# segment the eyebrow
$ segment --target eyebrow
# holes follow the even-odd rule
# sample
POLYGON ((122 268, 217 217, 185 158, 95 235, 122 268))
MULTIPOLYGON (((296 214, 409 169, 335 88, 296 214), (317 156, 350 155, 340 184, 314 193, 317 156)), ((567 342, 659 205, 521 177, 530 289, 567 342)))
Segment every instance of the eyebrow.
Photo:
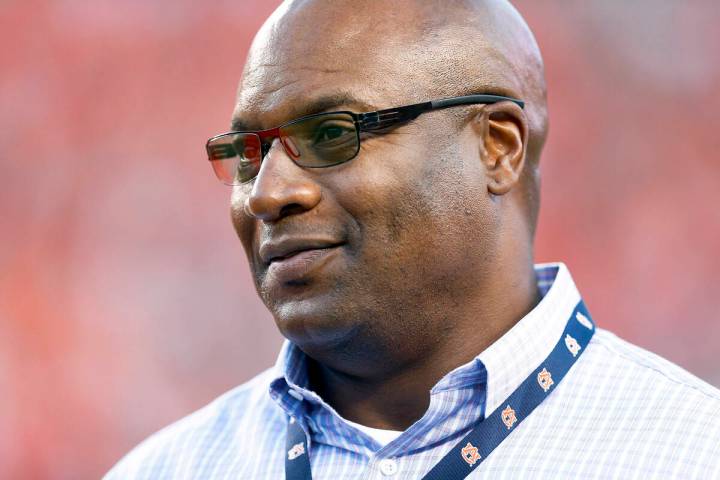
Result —
MULTIPOLYGON (((331 111, 340 107, 356 108, 360 110, 355 113, 361 113, 376 110, 376 108, 370 104, 347 92, 341 92, 333 94, 325 95, 316 98, 292 108, 292 114, 282 123, 306 116, 327 111, 331 111)), ((254 131, 250 123, 236 117, 231 121, 231 131, 254 131)))

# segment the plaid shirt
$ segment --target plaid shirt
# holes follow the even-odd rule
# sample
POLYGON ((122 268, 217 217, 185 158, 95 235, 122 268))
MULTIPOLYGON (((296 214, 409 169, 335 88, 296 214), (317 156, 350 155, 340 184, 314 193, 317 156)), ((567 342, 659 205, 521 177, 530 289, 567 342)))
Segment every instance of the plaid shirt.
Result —
MULTIPOLYGON (((569 315, 581 298, 564 264, 548 264, 535 267, 543 300, 502 337, 468 363, 447 374, 430 390, 430 405, 426 414, 395 440, 383 447, 348 423, 308 387, 307 358, 293 343, 285 342, 275 367, 224 395, 202 409, 148 438, 119 462, 106 476, 107 480, 160 479, 284 479, 285 438, 288 419, 292 416, 310 433, 310 455, 313 479, 418 479, 428 472, 464 435, 498 407, 543 360, 558 341, 569 315)), ((608 332, 598 328, 585 352, 547 399, 467 478, 599 478, 720 479, 720 392, 668 361, 625 342, 608 332)))

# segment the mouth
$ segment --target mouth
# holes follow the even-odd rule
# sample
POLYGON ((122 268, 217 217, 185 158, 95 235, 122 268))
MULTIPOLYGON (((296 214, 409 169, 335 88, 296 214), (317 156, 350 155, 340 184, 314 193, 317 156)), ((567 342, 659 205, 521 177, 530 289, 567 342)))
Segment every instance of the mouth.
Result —
POLYGON ((292 259, 295 257, 305 258, 324 253, 323 251, 332 249, 341 245, 339 244, 337 245, 322 247, 314 247, 304 248, 292 251, 285 254, 270 257, 267 263, 268 265, 272 265, 273 263, 282 262, 292 259))
POLYGON ((282 238, 276 241, 271 240, 263 243, 260 247, 258 252, 261 260, 266 266, 270 266, 271 264, 285 261, 300 255, 306 255, 310 252, 326 250, 341 246, 343 242, 336 241, 328 239, 312 238, 282 238))
POLYGON ((329 262, 338 255, 344 243, 325 239, 295 239, 289 238, 274 242, 266 242, 259 249, 260 258, 267 268, 268 275, 267 280, 274 283, 287 284, 306 279, 329 262))

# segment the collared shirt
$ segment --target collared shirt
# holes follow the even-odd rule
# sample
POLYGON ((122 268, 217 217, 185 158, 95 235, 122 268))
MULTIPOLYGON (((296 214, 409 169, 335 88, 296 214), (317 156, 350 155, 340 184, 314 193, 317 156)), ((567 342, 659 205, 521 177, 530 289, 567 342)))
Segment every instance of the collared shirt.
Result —
MULTIPOLYGON (((148 438, 125 457, 106 475, 106 480, 153 479, 284 479, 285 437, 289 417, 295 418, 310 435, 309 452, 314 479, 420 479, 469 431, 501 405, 554 348, 580 296, 564 264, 546 264, 535 267, 542 300, 509 331, 470 362, 448 373, 430 390, 430 405, 425 415, 385 447, 352 426, 309 387, 306 356, 293 343, 285 342, 275 367, 231 391, 200 410, 148 438)), ((672 363, 624 341, 609 332, 598 328, 589 345, 559 385, 467 478, 565 478, 720 479, 720 392, 672 363)))

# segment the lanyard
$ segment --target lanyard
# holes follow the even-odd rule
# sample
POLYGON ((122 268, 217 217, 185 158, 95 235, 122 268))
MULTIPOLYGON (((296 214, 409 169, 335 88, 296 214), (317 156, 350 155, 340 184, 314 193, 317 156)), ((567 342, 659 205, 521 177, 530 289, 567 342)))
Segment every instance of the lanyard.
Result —
MULTIPOLYGON (((479 466, 490 453, 554 390, 587 346, 595 330, 594 325, 582 299, 574 309, 558 342, 550 354, 520 385, 501 405, 458 443, 424 476, 422 480, 440 480, 463 479, 479 466)), ((286 480, 312 480, 308 451, 307 436, 297 422, 292 419, 287 429, 285 466, 286 480)))

